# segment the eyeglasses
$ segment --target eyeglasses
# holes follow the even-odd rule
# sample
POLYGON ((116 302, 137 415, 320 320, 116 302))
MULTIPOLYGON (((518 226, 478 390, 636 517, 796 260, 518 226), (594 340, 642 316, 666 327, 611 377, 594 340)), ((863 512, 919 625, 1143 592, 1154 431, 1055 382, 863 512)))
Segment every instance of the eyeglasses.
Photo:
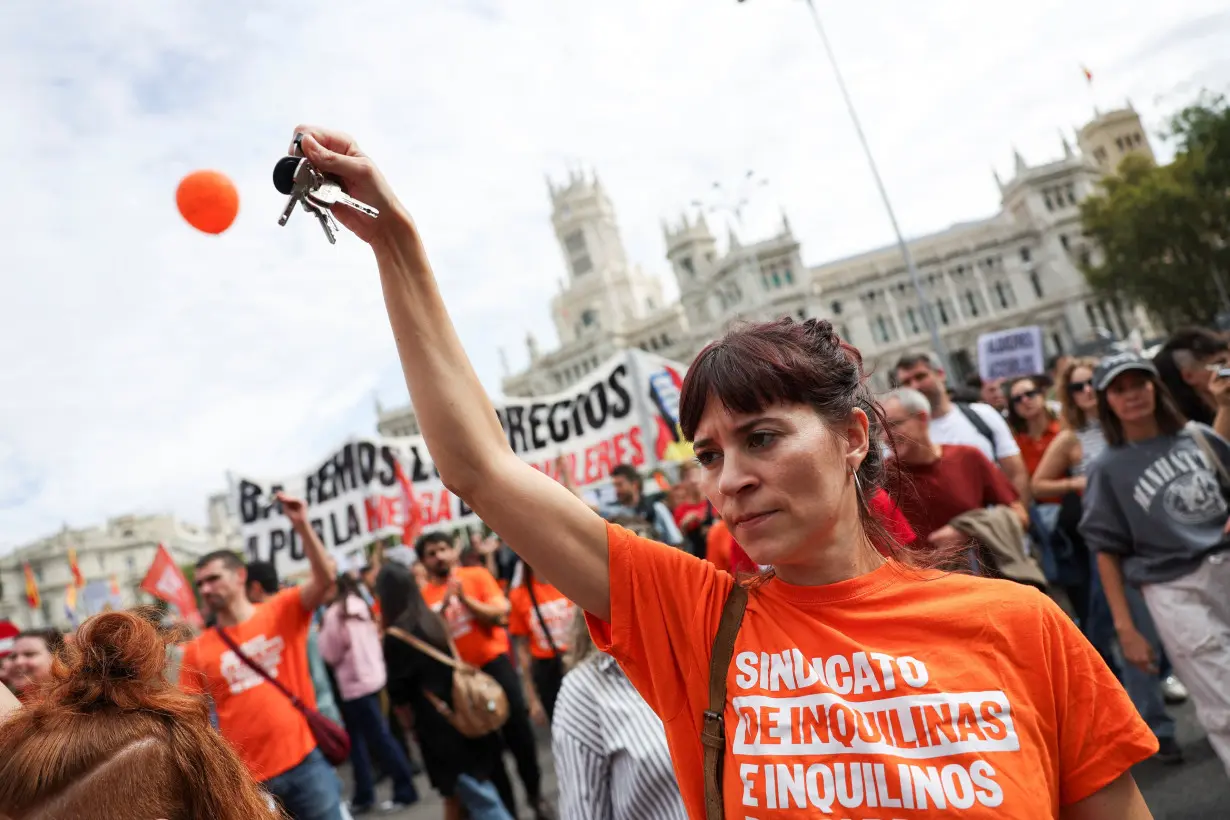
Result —
POLYGON ((1092 380, 1084 380, 1071 382, 1067 386, 1067 390, 1069 394, 1075 395, 1083 392, 1087 389, 1092 387, 1092 380))
POLYGON ((1012 403, 1019 403, 1026 399, 1038 398, 1041 394, 1041 391, 1037 389, 1032 389, 1012 397, 1012 403))

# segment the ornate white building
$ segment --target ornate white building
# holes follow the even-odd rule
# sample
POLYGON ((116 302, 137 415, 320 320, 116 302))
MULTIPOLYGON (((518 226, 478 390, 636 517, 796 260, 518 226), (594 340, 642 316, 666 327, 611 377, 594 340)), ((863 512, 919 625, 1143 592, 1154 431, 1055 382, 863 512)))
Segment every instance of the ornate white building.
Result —
MULTIPOLYGON (((503 380, 506 396, 530 396, 561 391, 616 351, 635 346, 687 363, 735 319, 766 320, 784 316, 829 318, 842 336, 860 349, 878 387, 883 388, 898 356, 930 347, 922 306, 896 244, 809 267, 802 262, 801 248, 785 215, 776 234, 747 245, 731 231, 723 254, 704 217, 683 216, 676 224, 663 224, 667 258, 681 294, 678 303, 664 303, 659 282, 628 262, 610 199, 597 177, 573 173, 564 185, 548 184, 553 207, 552 221, 568 275, 550 306, 561 346, 542 353, 532 335, 527 338, 530 367, 503 380)), ((1041 325, 1048 355, 1071 351, 1094 338, 1098 327, 1123 336, 1134 327, 1150 330, 1149 318, 1139 309, 1091 297, 1078 265, 1096 250, 1083 238, 1078 205, 1129 152, 1154 157, 1139 117, 1130 106, 1099 115, 1079 130, 1076 151, 1064 137, 1061 157, 1032 167, 1016 152, 1012 178, 999 182, 1002 206, 996 214, 909 241, 910 250, 957 378, 976 372, 976 338, 984 332, 1026 325, 1041 325)), ((386 435, 418 433, 411 407, 379 412, 378 429, 386 435)))
MULTIPOLYGON (((64 628, 70 625, 65 606, 67 590, 72 581, 68 554, 70 549, 76 549, 77 564, 89 589, 109 590, 113 583, 119 594, 111 603, 116 608, 153 603, 154 598, 138 589, 154 558, 159 543, 164 544, 178 564, 192 563, 209 552, 222 547, 216 537, 204 530, 168 515, 135 516, 128 515, 110 519, 104 525, 80 529, 65 528, 57 533, 21 547, 0 558, 0 620, 10 620, 22 628, 53 626, 64 628), (41 598, 41 606, 34 611, 27 606, 24 569, 25 562, 30 563, 41 598)), ((77 612, 82 618, 89 613, 87 596, 83 590, 78 590, 77 612)))

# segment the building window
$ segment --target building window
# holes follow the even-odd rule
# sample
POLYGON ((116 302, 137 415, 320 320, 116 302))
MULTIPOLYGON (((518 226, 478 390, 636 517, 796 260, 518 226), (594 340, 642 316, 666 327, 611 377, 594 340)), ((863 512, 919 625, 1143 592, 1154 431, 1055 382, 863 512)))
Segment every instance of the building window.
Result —
POLYGON ((651 298, 646 298, 646 306, 647 310, 651 311, 655 309, 654 300, 651 298))
POLYGON ((945 306, 943 300, 939 300, 936 304, 937 312, 941 323, 945 325, 949 324, 949 317, 945 306))
POLYGON ((591 327, 597 325, 597 313, 592 309, 585 309, 581 315, 581 323, 583 327, 591 327))
POLYGON ((1057 332, 1052 332, 1051 338, 1053 349, 1056 354, 1064 354, 1064 348, 1060 334, 1057 332))
POLYGON ((830 306, 831 312, 835 315, 841 315, 842 311, 842 306, 840 301, 834 300, 830 306))
POLYGON ((1009 301, 1008 290, 1003 282, 996 282, 995 287, 995 291, 1001 308, 1007 309, 1009 306, 1009 301))
POLYGON ((695 277, 695 271, 693 262, 691 257, 683 257, 680 261, 681 268, 688 273, 690 277, 695 277))
POLYGON ((1022 247, 1020 250, 1020 255, 1021 261, 1027 263, 1031 261, 1031 249, 1028 247, 1022 247))
POLYGON ((1065 251, 1069 249, 1069 245, 1070 245, 1068 236, 1065 234, 1060 234, 1059 238, 1061 246, 1063 247, 1065 251))
POLYGON ((1094 157, 1095 161, 1102 165, 1106 164, 1108 157, 1106 150, 1100 147, 1094 150, 1094 157))
POLYGON ((849 340, 849 334, 848 327, 843 324, 839 326, 838 333, 839 337, 844 340, 849 340))
POLYGON ((1036 298, 1043 298, 1043 290, 1038 272, 1036 270, 1032 270, 1029 274, 1030 282, 1036 297, 1036 298))
POLYGON ((651 338, 649 343, 652 350, 656 352, 659 348, 658 342, 656 337, 651 338))
POLYGON ((973 291, 966 291, 965 295, 970 314, 973 318, 979 316, 979 311, 977 301, 973 291))
POLYGON ((96 554, 97 563, 99 571, 103 571, 105 568, 105 562, 104 555, 101 551, 96 554))
POLYGON ((41 584, 44 580, 43 569, 41 565, 34 565, 32 568, 37 582, 41 584))
POLYGON ((794 280, 791 269, 787 267, 783 270, 783 274, 786 284, 791 285, 794 283, 794 280))
POLYGON ((1073 183, 1068 183, 1065 190, 1068 203, 1072 205, 1076 205, 1076 197, 1073 183))
POLYGON ((876 316, 877 342, 886 343, 889 341, 889 333, 888 328, 883 316, 876 316))
POLYGON ((772 273, 772 277, 773 283, 774 288, 780 288, 782 283, 778 272, 775 269, 772 273))
POLYGON ((806 321, 807 318, 805 309, 800 308, 797 312, 797 315, 800 321, 806 321))
POLYGON ((1054 210, 1052 202, 1048 192, 1044 192, 1043 197, 1045 206, 1047 211, 1049 212, 1054 210))
POLYGON ((912 306, 906 308, 906 320, 911 333, 919 333, 920 331, 919 324, 917 318, 916 312, 912 306))

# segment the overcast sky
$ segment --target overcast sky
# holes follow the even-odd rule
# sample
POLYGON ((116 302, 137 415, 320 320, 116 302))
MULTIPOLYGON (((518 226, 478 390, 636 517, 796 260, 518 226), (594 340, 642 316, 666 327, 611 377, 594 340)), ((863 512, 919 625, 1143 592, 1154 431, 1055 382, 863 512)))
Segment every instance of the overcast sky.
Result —
MULTIPOLYGON (((892 237, 803 3, 798 0, 577 0, 412 0, 408 2, 70 2, 8 2, 0 14, 0 152, 8 194, 1 199, 0 552, 69 524, 82 527, 122 513, 170 511, 203 522, 206 494, 224 487, 226 469, 275 476, 300 470, 348 435, 374 432, 374 395, 390 406, 406 400, 368 248, 348 235, 332 247, 301 210, 282 229, 270 172, 299 120, 348 129, 380 164, 421 224, 454 319, 487 387, 498 391, 501 345, 516 368, 525 365, 525 332, 554 345, 546 304, 564 270, 550 226, 545 173, 559 177, 574 163, 596 168, 614 200, 630 256, 651 271, 669 274, 659 224, 721 180, 735 180, 750 168, 772 181, 754 204, 756 225, 786 209, 810 264, 889 242, 892 237), (182 221, 173 202, 182 175, 201 167, 225 171, 241 190, 237 224, 219 238, 197 233, 182 221)), ((1223 0, 986 3, 967 1, 834 3, 820 5, 906 233, 919 234, 994 212, 999 200, 990 169, 1009 177, 1014 145, 1032 163, 1058 156, 1061 132, 1130 97, 1152 130, 1201 89, 1230 85, 1230 15, 1223 0), (1095 73, 1092 92, 1080 72, 1084 63, 1095 73)))

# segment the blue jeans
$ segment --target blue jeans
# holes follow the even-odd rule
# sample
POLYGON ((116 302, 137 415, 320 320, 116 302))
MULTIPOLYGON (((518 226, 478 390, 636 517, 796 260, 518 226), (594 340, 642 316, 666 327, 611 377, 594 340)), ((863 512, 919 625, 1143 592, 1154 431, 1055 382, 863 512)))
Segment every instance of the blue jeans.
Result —
MULTIPOLYGON (((1090 610, 1085 626, 1086 637, 1117 674, 1140 715, 1158 738, 1173 738, 1175 734, 1175 722, 1166 711, 1158 676, 1142 670, 1125 660, 1119 647, 1111 614, 1096 565, 1096 552, 1089 557, 1093 563, 1091 573, 1090 610)), ((1125 593, 1135 627, 1149 642, 1160 664, 1167 665, 1160 639, 1139 588, 1125 584, 1125 593)))
POLYGON ((319 749, 314 749, 304 760, 290 770, 264 781, 263 785, 277 800, 293 820, 343 820, 341 809, 341 784, 334 770, 319 749))
POLYGON ((356 809, 372 805, 375 801, 374 787, 369 749, 377 755, 385 771, 392 776, 394 787, 393 800, 408 805, 417 802, 419 796, 415 788, 409 763, 403 751, 393 739, 387 722, 382 714, 378 694, 373 694, 342 702, 341 709, 347 729, 351 736, 350 758, 353 768, 355 786, 352 804, 356 809))
POLYGON ((513 820, 505 806, 494 784, 489 781, 479 781, 466 774, 460 774, 456 783, 455 792, 459 800, 463 805, 470 820, 513 820))

